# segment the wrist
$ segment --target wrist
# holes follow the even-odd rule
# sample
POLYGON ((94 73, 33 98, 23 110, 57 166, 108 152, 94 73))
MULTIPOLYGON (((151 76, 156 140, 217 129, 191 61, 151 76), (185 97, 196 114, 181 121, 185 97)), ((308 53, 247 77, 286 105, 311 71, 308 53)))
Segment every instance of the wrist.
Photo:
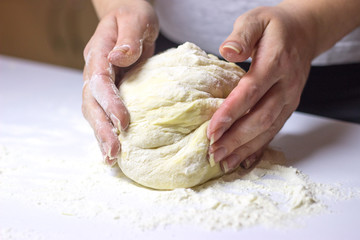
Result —
POLYGON ((92 0, 92 2, 96 12, 99 19, 100 20, 104 17, 109 13, 119 8, 126 6, 130 6, 139 2, 148 2, 145 0, 92 0))
POLYGON ((292 31, 293 41, 293 45, 302 48, 306 48, 306 51, 302 52, 304 58, 305 58, 310 62, 317 56, 319 55, 320 46, 317 46, 319 42, 321 46, 321 42, 317 40, 318 29, 320 25, 317 18, 312 12, 305 9, 299 4, 293 1, 286 1, 286 0, 277 5, 285 14, 289 19, 288 21, 292 22, 292 31))
POLYGON ((307 32, 310 38, 311 42, 309 42, 314 48, 314 58, 333 46, 338 41, 357 27, 360 26, 360 16, 358 12, 360 8, 360 0, 319 0, 315 1, 311 0, 304 0, 300 1, 296 0, 285 0, 278 5, 285 8, 293 15, 298 18, 298 21, 304 26, 304 32, 307 32))

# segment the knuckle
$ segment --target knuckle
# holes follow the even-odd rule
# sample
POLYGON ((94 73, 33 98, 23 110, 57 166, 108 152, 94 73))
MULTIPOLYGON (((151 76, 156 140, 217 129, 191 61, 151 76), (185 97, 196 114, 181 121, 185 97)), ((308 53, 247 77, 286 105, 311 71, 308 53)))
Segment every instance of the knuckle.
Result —
POLYGON ((246 101, 253 103, 257 101, 259 98, 261 93, 261 89, 259 85, 255 83, 252 83, 248 85, 246 91, 245 90, 246 97, 246 101))
POLYGON ((269 139, 273 138, 277 133, 280 130, 281 126, 280 122, 277 124, 273 124, 268 128, 267 133, 269 139))
POLYGON ((285 103, 290 105, 296 108, 299 105, 301 96, 301 87, 298 80, 294 80, 288 82, 285 91, 285 103))
POLYGON ((246 134, 242 128, 240 127, 238 128, 237 128, 233 135, 231 139, 231 144, 235 146, 236 148, 242 146, 244 143, 244 138, 242 137, 246 136, 246 134))
POLYGON ((278 127, 274 124, 270 126, 272 127, 269 128, 270 135, 272 136, 276 134, 278 130, 278 127))
POLYGON ((238 149, 240 155, 241 152, 241 160, 244 160, 246 157, 247 156, 253 153, 254 152, 253 147, 249 144, 243 144, 245 145, 241 146, 242 147, 238 149))
POLYGON ((234 29, 238 27, 239 25, 240 27, 242 23, 245 22, 248 17, 248 15, 244 14, 245 15, 240 15, 235 21, 233 25, 233 27, 234 29))
POLYGON ((281 68, 285 69, 289 68, 292 63, 293 63, 291 53, 290 53, 284 49, 280 50, 279 51, 276 55, 277 55, 278 62, 278 66, 281 70, 281 68))
POLYGON ((243 143, 243 142, 240 136, 236 135, 231 139, 231 146, 232 146, 230 150, 236 149, 240 147, 242 147, 243 143))
POLYGON ((273 124, 275 120, 275 117, 273 113, 269 112, 264 112, 266 113, 262 113, 259 118, 259 122, 260 128, 265 129, 270 129, 273 124))
POLYGON ((293 92, 297 92, 299 88, 299 81, 296 76, 295 78, 291 79, 290 78, 287 82, 287 86, 288 92, 292 95, 295 93, 293 92))
POLYGON ((240 24, 244 22, 250 22, 250 23, 254 22, 258 22, 258 20, 264 13, 268 13, 271 8, 266 6, 261 6, 254 8, 244 14, 243 14, 236 19, 235 24, 240 24))
POLYGON ((253 11, 255 12, 253 13, 259 14, 271 12, 272 7, 266 6, 258 6, 260 7, 256 7, 253 11))
POLYGON ((142 16, 139 16, 141 22, 144 23, 146 24, 144 25, 150 26, 150 25, 154 27, 157 25, 157 19, 152 13, 152 11, 147 11, 146 13, 141 15, 142 16))
POLYGON ((256 16, 247 14, 246 14, 237 18, 233 26, 233 33, 235 33, 237 40, 239 40, 240 41, 242 45, 244 45, 243 51, 247 51, 252 44, 252 37, 253 37, 250 33, 253 31, 247 31, 250 29, 255 30, 253 29, 257 29, 258 23, 257 19, 256 21, 256 16))
POLYGON ((233 106, 231 105, 234 105, 230 102, 232 101, 224 101, 224 102, 221 107, 222 108, 224 113, 225 113, 223 118, 221 119, 224 119, 220 122, 225 123, 230 123, 232 119, 236 119, 236 118, 233 106), (224 121, 226 120, 231 120, 229 121, 224 121))

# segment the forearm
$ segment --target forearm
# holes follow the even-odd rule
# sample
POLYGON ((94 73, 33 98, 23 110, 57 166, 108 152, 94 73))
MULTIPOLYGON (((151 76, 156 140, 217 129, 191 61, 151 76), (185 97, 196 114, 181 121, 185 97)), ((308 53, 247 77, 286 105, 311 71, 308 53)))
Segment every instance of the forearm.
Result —
POLYGON ((315 47, 314 57, 315 57, 333 46, 338 41, 357 27, 360 26, 360 0, 304 0, 300 1, 296 0, 285 0, 278 5, 290 9, 295 13, 299 13, 300 17, 299 21, 303 22, 305 27, 308 28, 310 34, 314 41, 315 47))
POLYGON ((144 0, 92 0, 94 7, 99 19, 101 19, 108 13, 116 9, 122 7, 120 6, 128 5, 134 2, 135 1, 146 1, 144 0))

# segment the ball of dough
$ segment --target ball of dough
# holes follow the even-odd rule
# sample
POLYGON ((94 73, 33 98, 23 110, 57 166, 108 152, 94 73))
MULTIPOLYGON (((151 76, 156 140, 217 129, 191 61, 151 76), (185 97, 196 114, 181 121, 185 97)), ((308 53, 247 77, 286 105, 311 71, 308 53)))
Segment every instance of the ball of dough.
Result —
POLYGON ((177 48, 170 49, 145 61, 127 73, 120 88, 120 94, 130 114, 131 121, 129 127, 126 131, 122 131, 119 137, 122 149, 118 159, 118 164, 125 175, 139 184, 156 189, 163 189, 186 188, 201 184, 208 180, 223 175, 218 163, 212 168, 208 161, 208 151, 209 143, 206 132, 209 121, 216 110, 237 84, 245 72, 235 64, 220 60, 216 57, 206 53, 197 46, 191 43, 185 43, 177 48))

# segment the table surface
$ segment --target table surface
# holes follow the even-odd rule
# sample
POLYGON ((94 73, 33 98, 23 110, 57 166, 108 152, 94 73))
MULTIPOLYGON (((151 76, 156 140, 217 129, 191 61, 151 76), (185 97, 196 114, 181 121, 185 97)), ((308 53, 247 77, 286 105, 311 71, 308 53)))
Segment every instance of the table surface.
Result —
MULTIPOLYGON (((40 133, 40 140, 44 142, 51 141, 48 151, 58 151, 60 155, 67 151, 59 151, 59 144, 64 149, 71 149, 75 146, 94 144, 95 139, 90 128, 81 115, 81 105, 82 75, 81 71, 48 65, 4 56, 0 56, 0 145, 25 148, 34 131, 40 133), (65 144, 62 135, 51 134, 51 140, 48 133, 61 132, 67 134, 65 144)), ((344 238, 355 239, 359 228, 360 199, 352 199, 340 202, 331 206, 332 213, 311 217, 304 228, 296 229, 290 229, 285 232, 258 227, 237 231, 209 232, 192 228, 175 228, 170 231, 161 230, 135 233, 130 229, 121 229, 121 227, 105 223, 99 225, 77 219, 70 220, 46 213, 23 208, 17 203, 2 202, 0 196, 0 228, 19 228, 31 226, 38 230, 43 228, 53 232, 60 231, 70 239, 103 239, 104 231, 118 233, 128 239, 132 236, 161 239, 205 238, 210 239, 217 239, 221 237, 251 237, 251 239, 287 239, 290 235, 293 240, 316 236, 321 238, 334 239, 344 238)), ((273 141, 271 145, 283 151, 291 165, 299 169, 311 177, 311 180, 324 183, 340 183, 346 186, 360 188, 360 125, 333 120, 295 112, 281 131, 273 141)), ((79 147, 79 151, 69 151, 76 157, 86 157, 86 152, 79 147)), ((33 152, 45 150, 33 149, 33 152)))

